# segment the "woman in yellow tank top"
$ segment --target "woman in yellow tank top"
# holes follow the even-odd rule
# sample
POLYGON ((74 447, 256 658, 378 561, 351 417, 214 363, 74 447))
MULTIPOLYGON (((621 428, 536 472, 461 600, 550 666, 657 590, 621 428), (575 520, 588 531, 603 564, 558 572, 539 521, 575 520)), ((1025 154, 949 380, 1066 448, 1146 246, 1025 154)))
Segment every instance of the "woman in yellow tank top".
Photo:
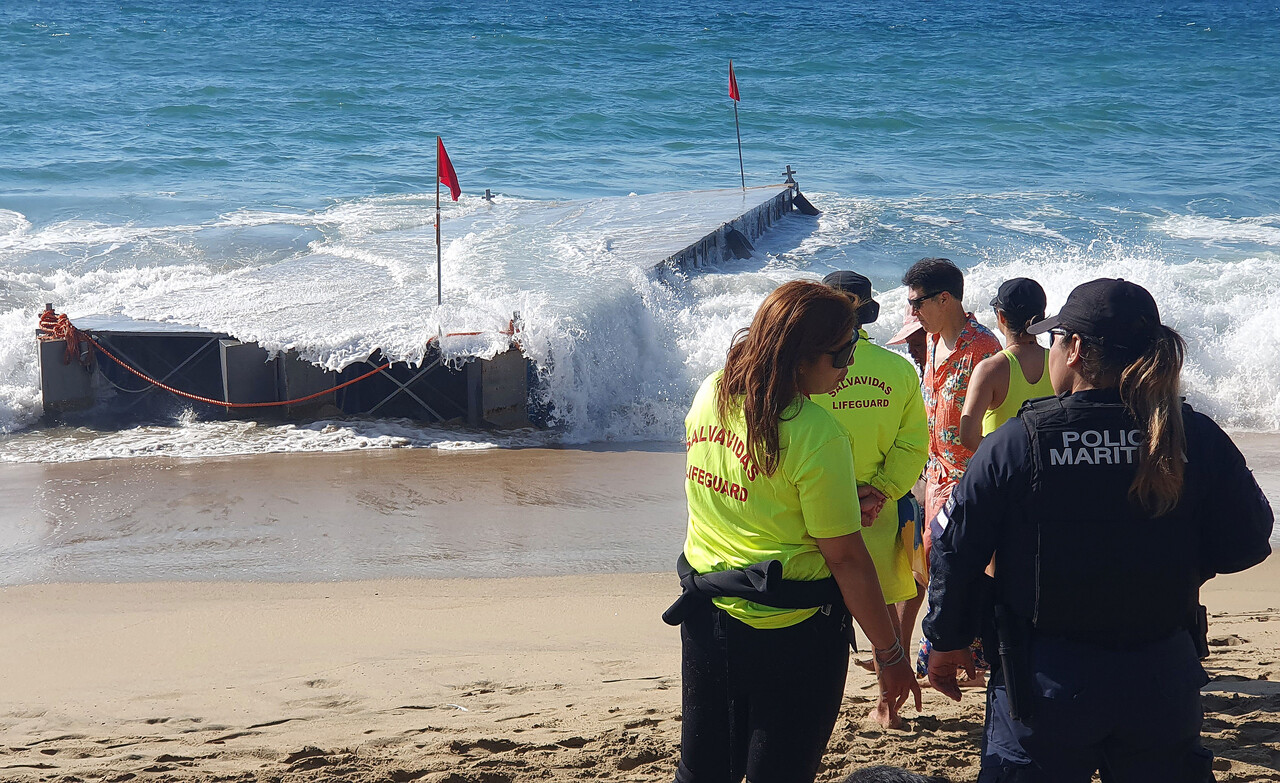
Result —
POLYGON ((1047 370, 1047 350, 1039 345, 1035 336, 1027 333, 1027 327, 1045 318, 1046 296, 1039 283, 1028 278, 1014 278, 1003 283, 991 303, 996 312, 999 329, 1004 336, 1006 349, 978 364, 971 379, 960 422, 960 441, 966 448, 976 449, 984 437, 1015 416, 1026 400, 1054 394, 1047 370))

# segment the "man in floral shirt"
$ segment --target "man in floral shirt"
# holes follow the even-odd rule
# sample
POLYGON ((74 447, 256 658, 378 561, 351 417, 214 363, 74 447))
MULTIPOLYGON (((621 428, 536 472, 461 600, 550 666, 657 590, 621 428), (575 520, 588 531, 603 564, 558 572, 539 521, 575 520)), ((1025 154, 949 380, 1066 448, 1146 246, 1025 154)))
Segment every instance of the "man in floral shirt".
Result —
POLYGON ((973 452, 962 446, 959 435, 959 424, 972 372, 980 361, 999 352, 1002 346, 992 332, 978 323, 962 304, 964 282, 962 273, 949 259, 925 258, 912 265, 903 278, 911 310, 928 334, 922 389, 930 429, 929 458, 925 473, 926 484, 924 542, 924 573, 916 575, 921 584, 928 585, 928 560, 932 542, 928 524, 946 502, 967 466, 973 452))

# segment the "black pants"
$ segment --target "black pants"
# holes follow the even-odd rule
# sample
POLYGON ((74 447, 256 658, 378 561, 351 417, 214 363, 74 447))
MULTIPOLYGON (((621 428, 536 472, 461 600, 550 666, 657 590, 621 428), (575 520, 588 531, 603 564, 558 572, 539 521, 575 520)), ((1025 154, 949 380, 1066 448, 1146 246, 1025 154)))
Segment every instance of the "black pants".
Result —
POLYGON ((1034 715, 1029 725, 1010 718, 1002 671, 990 681, 980 783, 1086 783, 1099 771, 1103 783, 1204 783, 1212 780, 1212 755, 1199 744, 1202 713, 1199 690, 1207 680, 1188 634, 1180 634, 1135 651, 1112 651, 1064 640, 1036 639, 1032 644, 1034 715))
POLYGON ((758 630, 710 606, 693 611, 681 625, 683 711, 681 757, 675 780, 679 783, 736 783, 746 776, 750 783, 803 783, 814 780, 842 702, 849 657, 849 644, 839 625, 839 620, 821 613, 797 625, 775 630, 758 630))

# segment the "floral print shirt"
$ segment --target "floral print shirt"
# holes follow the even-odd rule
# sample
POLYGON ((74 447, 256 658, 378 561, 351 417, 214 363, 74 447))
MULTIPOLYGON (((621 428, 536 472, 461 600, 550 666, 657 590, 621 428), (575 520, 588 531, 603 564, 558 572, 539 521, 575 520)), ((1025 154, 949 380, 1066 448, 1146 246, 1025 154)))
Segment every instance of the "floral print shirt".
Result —
POLYGON ((940 334, 929 335, 928 352, 922 388, 930 429, 929 459, 926 474, 930 482, 942 486, 958 483, 974 453, 961 444, 959 433, 960 420, 972 372, 979 362, 999 352, 1003 348, 993 333, 977 322, 972 313, 966 313, 967 321, 957 338, 954 350, 948 355, 945 348, 940 346, 940 334))

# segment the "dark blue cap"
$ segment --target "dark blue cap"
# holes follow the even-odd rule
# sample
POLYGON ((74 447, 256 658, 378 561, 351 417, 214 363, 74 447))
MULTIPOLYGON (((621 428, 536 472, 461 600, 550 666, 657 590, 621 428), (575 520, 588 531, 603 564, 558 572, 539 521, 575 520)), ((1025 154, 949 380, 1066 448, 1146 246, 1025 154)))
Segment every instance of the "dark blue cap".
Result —
POLYGON ((1108 345, 1140 353, 1147 349, 1156 336, 1160 320, 1156 301, 1145 288, 1122 279, 1103 278, 1084 283, 1074 288, 1058 314, 1030 326, 1027 331, 1032 334, 1040 334, 1056 328, 1072 333, 1101 340, 1108 345))
POLYGON ((855 272, 847 270, 841 270, 829 274, 823 278, 823 284, 844 293, 856 295, 861 302, 857 310, 857 314, 860 324, 868 324, 876 321, 879 314, 879 304, 872 299, 872 285, 870 279, 855 272))

